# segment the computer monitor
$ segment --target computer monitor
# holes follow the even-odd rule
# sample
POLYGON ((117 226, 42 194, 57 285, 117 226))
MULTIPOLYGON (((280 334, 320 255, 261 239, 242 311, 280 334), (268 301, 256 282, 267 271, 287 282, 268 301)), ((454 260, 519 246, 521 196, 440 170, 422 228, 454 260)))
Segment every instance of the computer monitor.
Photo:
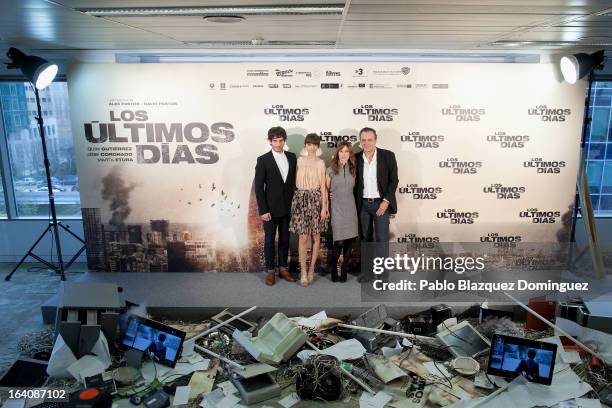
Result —
POLYGON ((5 391, 19 387, 41 387, 45 385, 48 379, 47 368, 49 362, 26 358, 18 358, 12 365, 3 375, 0 375, 0 390, 5 391))
POLYGON ((456 357, 466 356, 475 357, 489 350, 490 344, 488 340, 483 336, 472 326, 466 321, 464 321, 458 324, 448 327, 443 331, 436 334, 436 338, 442 343, 447 346, 449 351, 456 357))
POLYGON ((503 335, 495 334, 492 339, 487 370, 488 374, 501 376, 508 378, 514 378, 521 375, 529 381, 549 385, 551 384, 553 375, 557 348, 556 344, 503 335))
POLYGON ((122 338, 121 345, 124 349, 129 348, 139 350, 149 355, 152 360, 159 363, 170 367, 174 367, 179 357, 186 333, 163 324, 140 316, 133 315, 129 317, 126 331, 124 337, 122 338))
MULTIPOLYGON (((237 318, 224 326, 221 326, 228 328, 229 333, 234 333, 232 332, 236 329, 243 332, 245 331, 252 332, 256 327, 256 325, 241 318, 237 318)), ((214 321, 218 323, 222 323, 231 318, 235 317, 235 315, 231 313, 226 309, 211 318, 214 321)))

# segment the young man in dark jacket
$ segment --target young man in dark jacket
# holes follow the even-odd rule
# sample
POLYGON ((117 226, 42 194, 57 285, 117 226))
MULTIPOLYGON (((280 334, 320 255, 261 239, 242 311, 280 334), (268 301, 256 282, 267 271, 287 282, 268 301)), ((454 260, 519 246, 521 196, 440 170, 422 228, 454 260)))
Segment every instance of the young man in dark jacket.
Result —
POLYGON ((266 278, 266 285, 275 285, 275 269, 278 265, 280 277, 293 283, 295 279, 290 273, 287 266, 289 247, 289 225, 291 206, 295 185, 296 166, 297 160, 295 154, 289 152, 285 152, 284 148, 287 136, 285 130, 281 127, 273 127, 268 132, 268 140, 272 148, 268 153, 258 157, 255 172, 255 191, 260 217, 263 223, 265 237, 264 246, 264 253, 267 273, 266 278), (278 232, 278 251, 276 251, 275 244, 277 230, 278 232))

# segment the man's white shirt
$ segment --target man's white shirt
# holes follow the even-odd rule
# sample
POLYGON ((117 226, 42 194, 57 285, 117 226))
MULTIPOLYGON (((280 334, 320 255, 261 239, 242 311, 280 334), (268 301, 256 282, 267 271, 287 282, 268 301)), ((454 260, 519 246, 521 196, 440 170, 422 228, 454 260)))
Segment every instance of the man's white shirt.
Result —
POLYGON ((364 162, 363 169, 363 179, 364 183, 363 198, 380 198, 380 194, 378 189, 377 178, 377 149, 375 149, 372 159, 370 162, 367 159, 365 151, 362 156, 364 162))
POLYGON ((289 165, 287 157, 284 153, 285 152, 279 153, 275 152, 277 151, 272 150, 273 156, 277 165, 279 169, 284 182, 287 182, 286 181, 288 174, 289 169, 289 165))

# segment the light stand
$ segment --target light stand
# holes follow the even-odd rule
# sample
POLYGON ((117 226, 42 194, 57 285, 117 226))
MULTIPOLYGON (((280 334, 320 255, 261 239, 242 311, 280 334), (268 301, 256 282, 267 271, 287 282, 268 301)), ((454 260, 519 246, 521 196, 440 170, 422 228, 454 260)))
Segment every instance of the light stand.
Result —
POLYGON ((4 279, 8 281, 29 255, 62 276, 60 280, 65 281, 65 270, 75 261, 85 248, 83 239, 78 236, 57 220, 56 210, 46 143, 44 124, 39 94, 39 89, 43 89, 51 83, 57 72, 57 66, 41 58, 33 56, 27 56, 16 48, 11 48, 6 55, 13 61, 7 64, 7 68, 19 68, 34 86, 37 108, 37 114, 35 118, 38 124, 41 139, 48 193, 48 198, 52 218, 47 227, 13 269, 4 279), (56 249, 57 259, 57 265, 44 259, 32 252, 48 231, 52 231, 56 249), (65 265, 62 256, 59 228, 61 228, 84 244, 81 248, 65 265))

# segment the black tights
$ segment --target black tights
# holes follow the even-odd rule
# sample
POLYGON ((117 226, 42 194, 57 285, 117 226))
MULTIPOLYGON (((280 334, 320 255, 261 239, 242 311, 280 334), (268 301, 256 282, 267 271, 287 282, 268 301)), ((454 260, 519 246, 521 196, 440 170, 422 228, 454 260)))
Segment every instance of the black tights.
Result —
POLYGON ((349 268, 349 264, 351 255, 351 251, 356 238, 347 239, 338 241, 334 241, 333 245, 332 254, 331 265, 330 265, 332 281, 337 282, 345 282, 347 278, 347 273, 349 268), (343 263, 339 276, 338 271, 338 263, 341 253, 343 256, 343 263))

